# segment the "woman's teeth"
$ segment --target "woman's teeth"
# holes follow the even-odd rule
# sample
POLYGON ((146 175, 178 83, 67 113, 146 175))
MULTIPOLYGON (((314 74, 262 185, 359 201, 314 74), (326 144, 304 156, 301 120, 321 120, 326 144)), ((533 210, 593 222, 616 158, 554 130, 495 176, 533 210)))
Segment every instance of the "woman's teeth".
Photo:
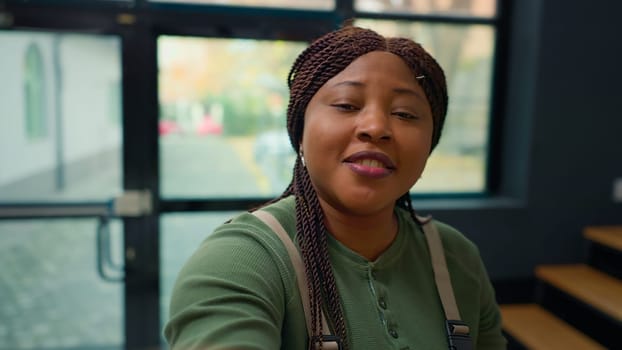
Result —
POLYGON ((378 168, 384 168, 384 164, 379 161, 372 159, 365 159, 354 162, 357 164, 369 167, 378 168))

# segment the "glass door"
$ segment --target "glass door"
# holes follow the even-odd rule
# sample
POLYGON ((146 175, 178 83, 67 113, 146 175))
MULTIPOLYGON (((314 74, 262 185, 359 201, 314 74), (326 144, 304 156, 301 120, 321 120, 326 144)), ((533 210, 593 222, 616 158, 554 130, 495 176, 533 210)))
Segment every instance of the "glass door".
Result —
POLYGON ((0 31, 0 106, 0 143, 0 287, 0 349, 120 349, 124 347, 124 256, 123 252, 124 224, 119 218, 110 217, 110 199, 121 194, 123 177, 122 156, 122 87, 121 40, 118 36, 25 31, 0 31))

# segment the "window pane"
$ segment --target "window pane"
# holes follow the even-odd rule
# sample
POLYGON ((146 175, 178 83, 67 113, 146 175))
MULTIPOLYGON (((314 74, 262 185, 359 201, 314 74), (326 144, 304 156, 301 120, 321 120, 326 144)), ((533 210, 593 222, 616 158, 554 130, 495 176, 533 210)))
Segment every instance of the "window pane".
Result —
POLYGON ((281 193, 289 183, 295 157, 286 132, 285 119, 288 94, 286 76, 296 56, 303 49, 304 44, 287 42, 232 39, 185 38, 165 36, 158 40, 160 72, 159 81, 160 119, 159 123, 161 162, 161 193, 166 197, 209 197, 272 196, 281 193))
POLYGON ((357 11, 378 13, 392 12, 393 13, 403 13, 422 14, 443 15, 473 16, 482 17, 494 17, 496 14, 496 0, 430 0, 426 1, 412 0, 355 0, 355 8, 357 11))
POLYGON ((0 131, 0 201, 77 200, 90 200, 107 199, 120 190, 121 186, 121 81, 120 42, 118 38, 105 36, 7 31, 0 31, 0 75, 2 79, 0 86, 0 120, 2 124, 0 131))
MULTIPOLYGON (((0 350, 46 349, 123 349, 123 284, 106 282, 99 278, 96 267, 95 240, 96 224, 94 220, 32 220, 0 221, 0 302, 0 350)), ((119 265, 123 263, 121 255, 123 238, 121 232, 121 223, 115 222, 110 231, 112 260, 119 265)))
POLYGON ((161 316, 162 328, 168 319, 168 312, 172 289, 179 272, 186 261, 199 246, 202 241, 218 226, 238 214, 235 212, 221 212, 217 213, 168 214, 161 216, 160 263, 161 316))
POLYGON ((148 0, 154 2, 178 3, 197 4, 207 4, 226 5, 243 6, 266 7, 297 8, 320 10, 328 10, 333 9, 335 0, 148 0))
POLYGON ((448 86, 449 106, 446 121, 440 142, 430 158, 422 177, 414 188, 414 192, 479 192, 485 190, 485 178, 488 147, 488 137, 494 38, 494 30, 492 26, 476 25, 459 25, 361 20, 356 24, 374 29, 384 34, 409 37, 422 44, 438 61, 445 71, 448 86))

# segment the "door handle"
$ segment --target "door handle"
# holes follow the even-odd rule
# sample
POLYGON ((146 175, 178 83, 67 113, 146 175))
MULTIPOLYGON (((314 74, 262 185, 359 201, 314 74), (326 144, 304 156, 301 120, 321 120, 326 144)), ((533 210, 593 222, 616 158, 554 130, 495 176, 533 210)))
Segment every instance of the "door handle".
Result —
POLYGON ((97 254, 96 259, 97 272, 102 279, 109 282, 120 282, 124 281, 124 277, 123 272, 124 268, 123 264, 117 264, 112 257, 111 248, 110 225, 110 221, 108 216, 101 216, 98 220, 96 236, 96 250, 97 254), (109 273, 114 270, 114 275, 109 273))
MULTIPOLYGON (((152 199, 151 192, 147 190, 127 190, 119 196, 109 201, 106 215, 99 216, 96 235, 97 267, 98 273, 103 280, 111 282, 120 282, 124 281, 124 265, 116 263, 112 256, 112 244, 110 228, 110 218, 138 217, 148 215, 152 213, 152 199)), ((133 251, 130 247, 126 248, 128 252, 133 251)))

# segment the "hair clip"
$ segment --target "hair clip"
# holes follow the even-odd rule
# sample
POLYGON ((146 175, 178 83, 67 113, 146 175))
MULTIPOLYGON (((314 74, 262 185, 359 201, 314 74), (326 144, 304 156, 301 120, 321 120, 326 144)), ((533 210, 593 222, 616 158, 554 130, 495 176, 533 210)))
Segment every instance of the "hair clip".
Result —
POLYGON ((417 79, 415 80, 420 80, 425 78, 425 75, 421 75, 414 77, 417 79))

